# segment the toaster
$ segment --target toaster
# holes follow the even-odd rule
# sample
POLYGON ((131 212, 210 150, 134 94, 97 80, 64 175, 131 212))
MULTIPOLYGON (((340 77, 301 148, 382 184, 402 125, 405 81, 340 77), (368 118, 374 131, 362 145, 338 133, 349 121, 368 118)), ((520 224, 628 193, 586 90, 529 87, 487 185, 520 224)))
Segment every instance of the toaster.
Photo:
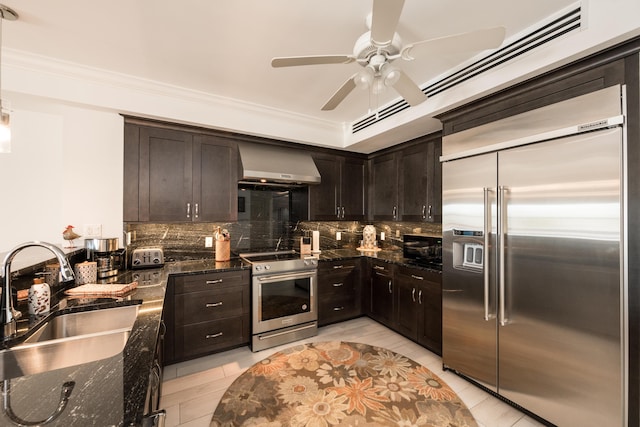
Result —
POLYGON ((160 267, 164 265, 164 254, 162 248, 154 247, 149 248, 142 248, 134 249, 131 256, 131 261, 130 266, 132 269, 153 268, 160 267))

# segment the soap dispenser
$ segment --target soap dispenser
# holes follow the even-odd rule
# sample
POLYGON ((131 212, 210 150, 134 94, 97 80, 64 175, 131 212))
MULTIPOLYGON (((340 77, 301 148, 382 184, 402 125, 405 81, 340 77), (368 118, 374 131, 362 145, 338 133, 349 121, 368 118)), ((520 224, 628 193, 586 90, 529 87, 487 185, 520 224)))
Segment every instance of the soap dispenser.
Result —
POLYGON ((29 290, 28 295, 28 310, 30 315, 37 315, 47 313, 50 311, 50 288, 48 284, 44 282, 44 279, 40 278, 35 278, 32 285, 29 290))

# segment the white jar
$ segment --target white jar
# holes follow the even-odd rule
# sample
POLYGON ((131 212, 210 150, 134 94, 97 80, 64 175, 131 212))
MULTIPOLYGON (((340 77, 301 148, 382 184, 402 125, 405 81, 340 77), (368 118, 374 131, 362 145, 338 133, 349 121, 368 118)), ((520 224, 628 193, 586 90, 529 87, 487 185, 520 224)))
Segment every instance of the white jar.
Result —
POLYGON ((50 286, 41 278, 35 278, 33 284, 30 288, 28 294, 28 310, 30 315, 37 315, 47 313, 50 311, 50 286))
POLYGON ((374 225, 366 225, 363 230, 363 248, 371 250, 375 248, 376 236, 376 231, 374 225))

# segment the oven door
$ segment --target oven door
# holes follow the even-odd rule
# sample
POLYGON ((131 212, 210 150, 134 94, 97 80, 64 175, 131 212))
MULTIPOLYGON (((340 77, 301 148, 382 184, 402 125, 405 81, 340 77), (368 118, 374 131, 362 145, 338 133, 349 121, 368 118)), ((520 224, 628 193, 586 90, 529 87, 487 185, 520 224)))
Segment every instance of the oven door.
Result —
POLYGON ((253 286, 253 334, 271 331, 286 327, 317 320, 317 274, 316 269, 271 275, 254 275, 252 280, 253 286))

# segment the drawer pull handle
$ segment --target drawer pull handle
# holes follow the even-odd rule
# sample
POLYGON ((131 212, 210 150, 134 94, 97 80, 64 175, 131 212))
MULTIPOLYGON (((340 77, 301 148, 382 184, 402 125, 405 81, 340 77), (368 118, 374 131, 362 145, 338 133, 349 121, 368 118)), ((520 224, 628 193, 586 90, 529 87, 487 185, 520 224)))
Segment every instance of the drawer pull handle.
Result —
POLYGON ((339 287, 343 286, 343 283, 335 283, 334 282, 333 287, 339 287))
POLYGON ((223 303, 221 300, 220 302, 212 303, 207 303, 206 306, 208 308, 222 306, 223 304, 223 303))
POLYGON ((208 285, 222 283, 223 280, 221 279, 217 279, 215 280, 207 280, 206 283, 208 285))
POLYGON ((420 280, 424 280, 424 278, 420 276, 417 276, 412 274, 411 276, 413 279, 420 280))
POLYGON ((333 311, 340 311, 344 310, 344 307, 342 306, 340 307, 335 307, 334 306, 333 311))
POLYGON ((332 269, 342 269, 343 267, 343 265, 337 265, 332 267, 334 268, 332 269))
POLYGON ((219 332, 215 334, 208 334, 206 335, 206 339, 216 338, 221 336, 224 334, 221 332, 219 332))
POLYGON ((376 266, 378 265, 372 267, 375 269, 378 270, 385 270, 385 267, 381 266, 376 266))

